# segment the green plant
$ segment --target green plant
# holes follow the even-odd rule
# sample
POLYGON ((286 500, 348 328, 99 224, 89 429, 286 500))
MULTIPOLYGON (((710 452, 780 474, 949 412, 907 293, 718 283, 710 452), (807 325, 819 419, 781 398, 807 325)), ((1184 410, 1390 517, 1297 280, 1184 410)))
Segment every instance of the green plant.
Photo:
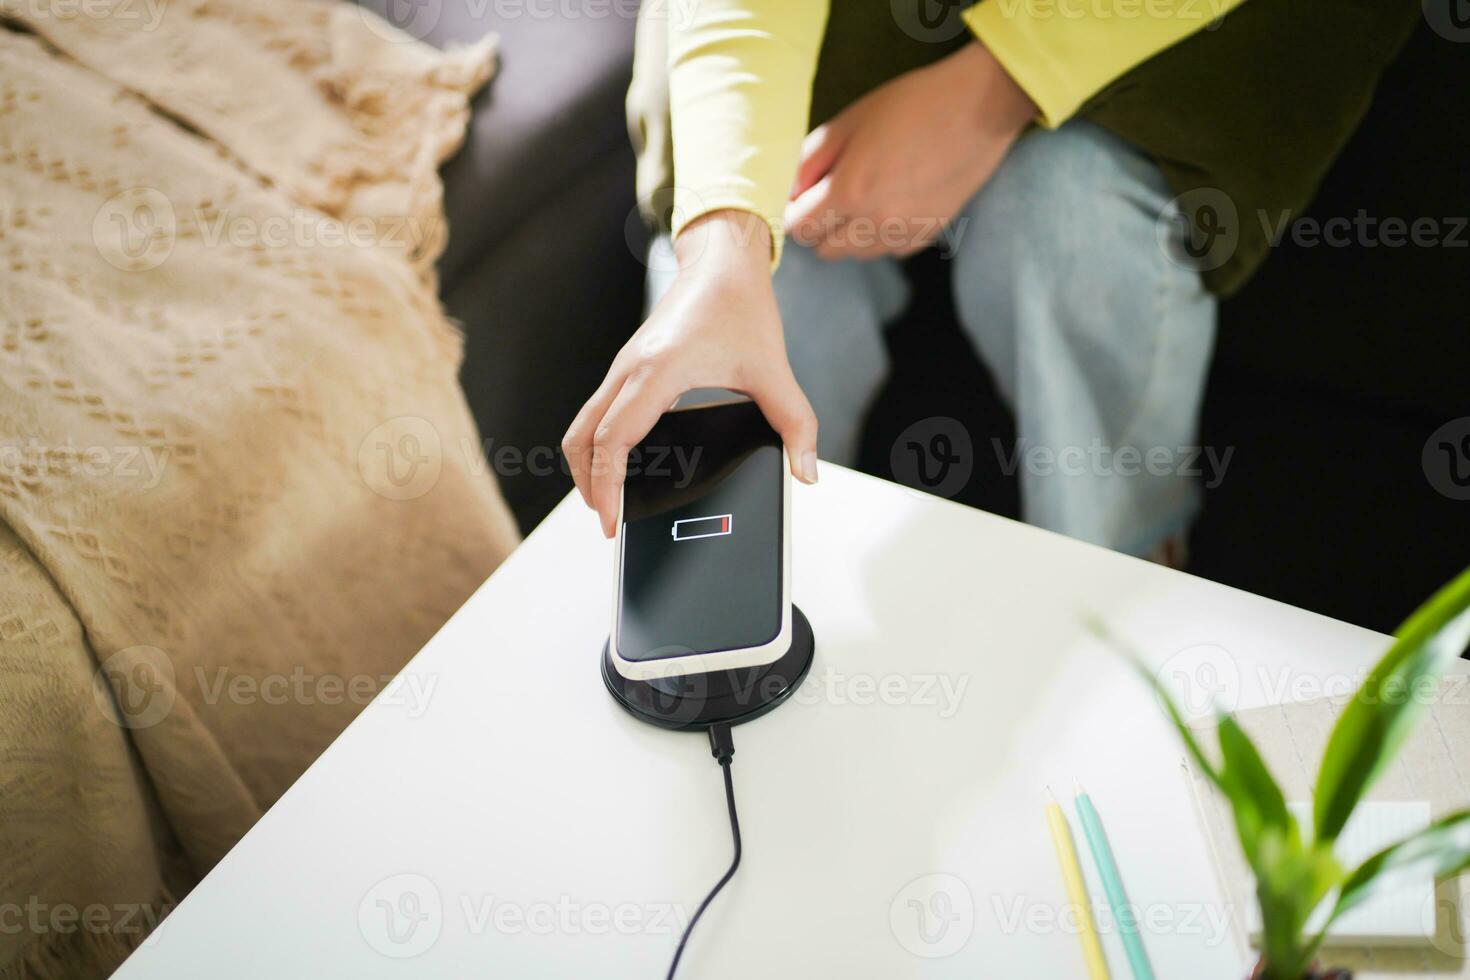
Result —
MULTIPOLYGON (((1217 718, 1218 762, 1210 759, 1168 691, 1135 655, 1131 659, 1158 695, 1196 765, 1228 801, 1242 851, 1256 878, 1262 925, 1260 980, 1300 980, 1310 969, 1331 920, 1409 874, 1455 875, 1470 866, 1470 808, 1442 817, 1425 830, 1378 853, 1355 869, 1344 868, 1333 854, 1333 845, 1361 798, 1383 773, 1401 748, 1444 668, 1470 643, 1470 569, 1466 570, 1412 614, 1396 633, 1396 639, 1343 710, 1331 734, 1316 779, 1311 834, 1306 836, 1289 810, 1284 795, 1253 744, 1233 718, 1224 714, 1217 718), (1327 924, 1313 934, 1307 931, 1308 918, 1323 901, 1331 901, 1327 924)), ((1098 625, 1095 629, 1110 645, 1121 646, 1098 625)))

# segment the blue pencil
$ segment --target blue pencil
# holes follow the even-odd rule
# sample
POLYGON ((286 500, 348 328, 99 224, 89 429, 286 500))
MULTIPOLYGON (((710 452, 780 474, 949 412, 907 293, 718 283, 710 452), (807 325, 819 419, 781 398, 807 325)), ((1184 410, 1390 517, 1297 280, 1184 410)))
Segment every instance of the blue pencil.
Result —
POLYGON ((1076 788, 1075 804, 1077 813, 1103 885, 1106 898, 1119 925, 1121 940, 1135 980, 1155 980, 1148 960, 1135 914, 1128 900, 1116 862, 1099 816, 1089 797, 1079 784, 1076 788))

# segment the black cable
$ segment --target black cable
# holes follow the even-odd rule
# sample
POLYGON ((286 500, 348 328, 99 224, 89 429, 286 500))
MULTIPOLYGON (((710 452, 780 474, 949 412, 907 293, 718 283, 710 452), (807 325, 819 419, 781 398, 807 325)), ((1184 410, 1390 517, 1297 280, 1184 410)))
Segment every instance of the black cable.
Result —
POLYGON ((707 908, 722 889, 734 876, 740 864, 742 849, 731 771, 731 764, 734 752, 733 739, 729 725, 717 723, 708 729, 711 751, 722 769, 727 803, 734 847, 734 856, 729 868, 703 900, 685 928, 665 979, 671 980, 674 976, 688 940, 695 926, 707 908))

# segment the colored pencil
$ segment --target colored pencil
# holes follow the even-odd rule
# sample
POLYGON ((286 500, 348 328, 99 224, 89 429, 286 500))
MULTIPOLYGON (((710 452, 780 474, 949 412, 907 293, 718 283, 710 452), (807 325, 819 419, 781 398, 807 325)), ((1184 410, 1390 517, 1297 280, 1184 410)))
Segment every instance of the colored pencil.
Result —
POLYGON ((1123 946, 1135 980, 1154 980, 1154 975, 1146 954, 1135 913, 1128 900, 1117 864, 1100 817, 1089 796, 1079 784, 1076 788, 1075 803, 1077 814, 1094 859, 1106 898, 1118 923, 1123 946))
POLYGON ((1079 936, 1089 977, 1093 980, 1111 980, 1090 906, 1090 902, 1067 819, 1049 788, 1048 790, 1047 816, 1054 845, 1069 899, 1077 909, 1079 936))

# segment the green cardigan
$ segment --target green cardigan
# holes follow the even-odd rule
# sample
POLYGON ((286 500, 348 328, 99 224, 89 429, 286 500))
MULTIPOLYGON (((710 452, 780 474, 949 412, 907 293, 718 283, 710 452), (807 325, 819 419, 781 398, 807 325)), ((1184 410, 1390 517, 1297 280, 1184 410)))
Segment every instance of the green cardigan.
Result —
MULTIPOLYGON (((1227 258, 1202 264, 1201 275, 1210 291, 1225 297, 1240 287, 1267 257, 1271 231, 1308 204, 1326 170, 1366 112, 1379 78, 1421 16, 1418 2, 1407 0, 1247 0, 1226 17, 1131 70, 1093 97, 1079 113, 1125 139, 1153 158, 1177 194, 1201 241, 1219 232, 1235 236, 1227 258)), ((951 53, 971 39, 958 16, 924 19, 937 0, 833 0, 814 85, 811 124, 815 126, 882 82, 951 53)), ((640 152, 639 196, 648 201, 673 184, 665 83, 640 63, 627 101, 634 142, 640 152)), ((662 55, 661 23, 639 22, 639 60, 662 55)))

